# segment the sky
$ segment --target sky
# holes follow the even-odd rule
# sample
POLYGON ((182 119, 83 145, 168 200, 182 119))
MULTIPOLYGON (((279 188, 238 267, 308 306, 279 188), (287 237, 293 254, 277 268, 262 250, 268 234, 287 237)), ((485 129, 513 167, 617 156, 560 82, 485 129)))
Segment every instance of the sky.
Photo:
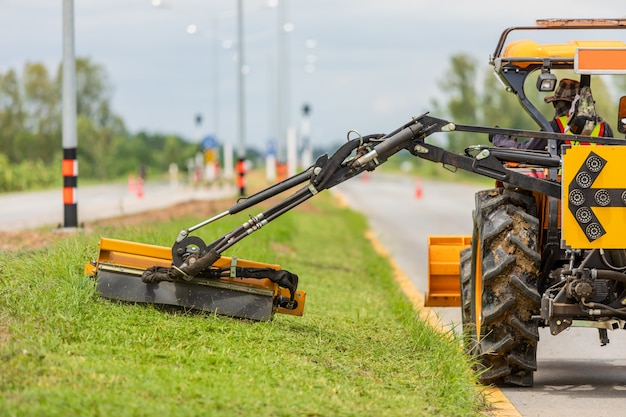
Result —
MULTIPOLYGON (((351 129, 363 134, 389 132, 409 121, 411 117, 432 110, 432 100, 445 101, 440 88, 452 55, 464 53, 475 57, 480 68, 489 68, 488 61, 502 31, 507 27, 533 25, 538 18, 626 18, 626 3, 622 0, 602 0, 591 3, 585 0, 556 1, 530 0, 519 2, 484 0, 284 0, 283 7, 266 0, 243 0, 244 65, 244 138, 239 135, 239 127, 236 0, 74 0, 75 55, 86 57, 105 68, 112 91, 113 111, 123 118, 129 131, 180 135, 191 141, 199 141, 207 135, 215 136, 220 143, 242 144, 264 150, 271 138, 276 138, 279 125, 289 124, 300 134, 303 130, 303 106, 309 105, 310 139, 313 145, 330 146, 343 142, 351 129), (288 109, 282 119, 277 116, 281 102, 288 109), (286 39, 286 47, 281 49, 279 38, 286 39), (188 33, 189 25, 195 25, 195 33, 188 33)), ((0 0, 0 73, 14 68, 20 73, 26 62, 44 62, 54 73, 62 58, 62 0, 0 0)))

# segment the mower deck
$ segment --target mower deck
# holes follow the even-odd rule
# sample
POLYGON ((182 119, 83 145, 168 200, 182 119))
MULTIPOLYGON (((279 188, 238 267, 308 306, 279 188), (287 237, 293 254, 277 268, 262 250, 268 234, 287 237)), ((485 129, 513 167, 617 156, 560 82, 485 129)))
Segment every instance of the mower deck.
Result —
MULTIPOLYGON (((189 281, 146 283, 142 281, 141 276, 144 270, 152 266, 171 267, 171 248, 112 239, 102 238, 97 261, 85 265, 85 274, 95 278, 97 291, 104 298, 128 302, 166 305, 214 313, 227 316, 262 321, 270 320, 275 312, 302 316, 306 293, 298 290, 295 297, 298 307, 294 310, 285 309, 275 305, 275 299, 280 296, 288 296, 289 292, 267 279, 237 278, 211 279, 195 278, 189 281)), ((234 265, 249 267, 264 267, 279 270, 280 266, 222 257, 216 263, 216 268, 234 265)))

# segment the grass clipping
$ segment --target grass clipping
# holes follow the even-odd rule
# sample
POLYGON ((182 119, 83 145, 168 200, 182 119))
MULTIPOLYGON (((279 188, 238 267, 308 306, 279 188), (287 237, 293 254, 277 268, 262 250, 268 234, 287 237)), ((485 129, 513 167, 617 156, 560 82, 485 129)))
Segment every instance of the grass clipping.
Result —
MULTIPOLYGON (((363 216, 337 206, 326 192, 321 194, 313 204, 289 213, 236 246, 227 255, 279 264, 300 276, 300 287, 308 292, 304 318, 278 315, 270 322, 261 323, 182 311, 167 311, 154 306, 109 302, 98 297, 89 279, 83 276, 83 264, 96 255, 98 238, 103 236, 169 246, 180 229, 203 219, 192 218, 147 223, 130 228, 108 226, 61 239, 45 249, 29 252, 2 252, 0 266, 0 415, 13 416, 150 416, 157 415, 180 416, 456 416, 479 415, 482 403, 474 384, 474 376, 457 340, 440 334, 422 321, 393 279, 389 261, 374 250, 364 235, 367 225, 363 216)), ((209 242, 242 223, 235 215, 199 231, 198 235, 209 242)))

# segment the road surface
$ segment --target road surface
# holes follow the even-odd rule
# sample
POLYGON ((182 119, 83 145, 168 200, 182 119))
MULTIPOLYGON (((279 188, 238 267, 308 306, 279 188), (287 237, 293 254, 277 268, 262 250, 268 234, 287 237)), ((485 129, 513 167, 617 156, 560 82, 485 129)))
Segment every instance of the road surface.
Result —
MULTIPOLYGON (((393 177, 375 173, 363 178, 357 178, 339 185, 335 189, 351 207, 367 216, 373 233, 423 294, 427 286, 427 236, 436 234, 471 235, 471 214, 474 204, 473 194, 483 186, 422 181, 406 177, 393 177)), ((538 369, 535 374, 535 386, 531 388, 505 388, 501 390, 523 417, 546 416, 554 417, 611 416, 626 415, 626 331, 609 332, 610 344, 600 348, 597 329, 569 329, 558 336, 551 336, 547 329, 540 329, 540 341, 538 347, 538 369)), ((441 308, 436 310, 445 324, 460 328, 460 308, 441 308)))
MULTIPOLYGON (((83 186, 78 188, 77 206, 79 223, 167 207, 186 201, 227 198, 236 196, 236 191, 234 187, 227 186, 203 187, 196 188, 173 183, 148 183, 140 189, 135 186, 130 187, 126 184, 114 184, 83 186)), ((0 194, 0 231, 15 231, 49 226, 55 227, 64 225, 64 209, 61 189, 35 192, 12 193, 0 194)))

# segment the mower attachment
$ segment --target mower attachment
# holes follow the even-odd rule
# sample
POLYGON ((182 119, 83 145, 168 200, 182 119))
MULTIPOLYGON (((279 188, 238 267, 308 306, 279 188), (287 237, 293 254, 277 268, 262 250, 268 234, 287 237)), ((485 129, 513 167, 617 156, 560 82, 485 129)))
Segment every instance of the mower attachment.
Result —
MULTIPOLYGON (((335 186, 366 171, 372 171, 394 154, 405 149, 424 158, 449 164, 450 153, 446 154, 425 143, 424 139, 432 133, 459 127, 447 121, 422 114, 390 133, 361 136, 348 140, 332 156, 322 155, 306 170, 241 200, 227 210, 190 227, 181 230, 171 248, 101 238, 98 260, 86 265, 86 274, 96 278, 98 290, 103 297, 130 302, 163 304, 213 312, 219 314, 256 320, 270 320, 274 312, 302 316, 306 294, 298 289, 298 276, 275 265, 240 260, 221 256, 226 250, 322 191, 335 186), (299 186, 296 191, 221 237, 208 244, 191 233, 226 216, 238 213, 289 190, 299 186)), ((500 180, 508 178, 502 172, 502 165, 486 157, 486 172, 500 180)), ((454 155, 469 168, 477 165, 474 157, 454 155)))
POLYGON ((172 268, 171 248, 112 239, 102 238, 97 260, 86 264, 84 273, 96 279, 97 290, 103 298, 130 302, 166 305, 210 312, 233 317, 262 321, 270 321, 274 313, 279 313, 302 316, 307 293, 295 289, 292 301, 290 291, 268 278, 239 277, 244 273, 254 276, 294 275, 280 269, 280 265, 268 264, 225 257, 221 257, 210 267, 214 277, 205 275, 187 280, 175 281, 145 282, 141 277, 148 268, 172 268))

